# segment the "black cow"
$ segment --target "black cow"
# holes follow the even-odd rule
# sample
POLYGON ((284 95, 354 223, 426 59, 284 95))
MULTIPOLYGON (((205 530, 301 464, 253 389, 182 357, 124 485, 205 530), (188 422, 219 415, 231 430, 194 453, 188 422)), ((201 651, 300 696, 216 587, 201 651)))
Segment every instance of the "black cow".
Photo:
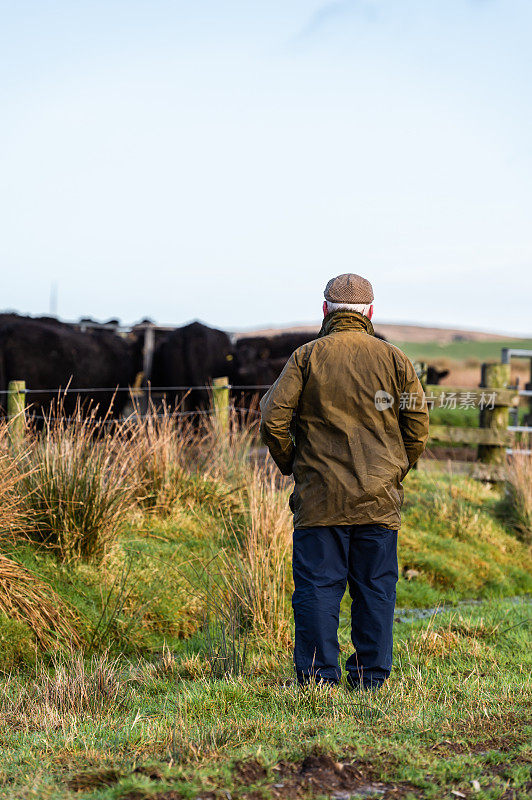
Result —
MULTIPOLYGON (((243 337, 237 340, 235 352, 235 383, 244 386, 263 386, 272 384, 279 375, 292 352, 304 344, 315 339, 317 335, 317 332, 289 332, 268 336, 255 336, 243 337)), ((376 333, 377 338, 387 341, 381 334, 376 333)), ((245 393, 246 397, 250 393, 245 393)))
POLYGON ((314 339, 316 334, 306 332, 298 333, 288 332, 270 336, 255 336, 243 337, 237 340, 235 350, 235 384, 244 386, 269 385, 276 379, 293 351, 302 345, 314 339))
MULTIPOLYGON (((232 383, 233 377, 233 347, 227 333, 196 321, 190 324, 177 328, 169 333, 156 345, 151 376, 151 386, 156 387, 199 387, 208 386, 213 378, 227 376, 232 383)), ((184 411, 208 406, 210 402, 208 391, 201 389, 197 389, 187 393, 184 389, 164 392, 171 406, 184 411)))
MULTIPOLYGON (((74 412, 78 396, 82 402, 98 404, 101 415, 108 410, 113 394, 106 392, 76 392, 81 389, 126 387, 133 383, 137 369, 132 357, 132 343, 109 329, 90 328, 83 331, 76 326, 47 317, 34 318, 13 314, 0 314, 0 388, 4 393, 10 380, 25 380, 27 389, 68 389, 64 402, 64 413, 68 415, 74 412)), ((35 414, 40 415, 58 392, 27 394, 27 403, 32 407, 35 414)), ((129 394, 125 391, 117 394, 113 407, 114 413, 119 413, 129 394)), ((6 409, 6 394, 1 394, 0 404, 6 409)))
POLYGON ((442 370, 438 370, 435 366, 427 366, 427 374, 426 383, 429 385, 438 385, 441 381, 443 379, 449 375, 449 369, 442 370))

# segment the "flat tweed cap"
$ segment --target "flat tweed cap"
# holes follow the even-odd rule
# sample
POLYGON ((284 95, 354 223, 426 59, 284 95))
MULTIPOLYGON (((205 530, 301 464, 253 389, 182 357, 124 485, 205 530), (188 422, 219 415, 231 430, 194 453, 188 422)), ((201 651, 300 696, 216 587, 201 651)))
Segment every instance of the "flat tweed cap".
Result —
POLYGON ((325 300, 336 303, 359 304, 369 304, 373 302, 374 298, 372 286, 368 280, 356 274, 350 273, 339 275, 331 279, 327 284, 324 293, 325 300))

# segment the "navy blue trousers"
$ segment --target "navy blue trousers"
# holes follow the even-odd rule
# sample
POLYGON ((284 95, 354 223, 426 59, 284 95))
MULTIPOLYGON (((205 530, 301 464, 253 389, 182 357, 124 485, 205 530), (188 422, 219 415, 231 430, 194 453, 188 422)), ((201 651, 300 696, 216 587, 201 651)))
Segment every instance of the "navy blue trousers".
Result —
POLYGON ((348 682, 351 686, 378 687, 388 678, 392 667, 393 624, 398 574, 397 553, 397 532, 379 525, 345 525, 294 529, 293 541, 293 572, 295 588, 292 600, 295 623, 295 642, 294 657, 297 679, 303 684, 313 677, 317 680, 337 683, 340 679, 338 632, 340 604, 348 584, 351 597, 351 639, 355 651, 348 659, 346 665, 348 682))

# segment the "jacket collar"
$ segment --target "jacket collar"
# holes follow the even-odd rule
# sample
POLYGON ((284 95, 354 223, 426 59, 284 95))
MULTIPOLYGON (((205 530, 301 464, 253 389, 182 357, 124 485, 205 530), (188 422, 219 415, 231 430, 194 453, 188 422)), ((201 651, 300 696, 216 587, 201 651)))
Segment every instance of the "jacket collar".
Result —
POLYGON ((356 330, 365 332, 374 336, 374 330, 371 321, 365 316, 357 312, 340 309, 329 314, 324 319, 318 337, 319 338, 334 332, 346 330, 356 330))

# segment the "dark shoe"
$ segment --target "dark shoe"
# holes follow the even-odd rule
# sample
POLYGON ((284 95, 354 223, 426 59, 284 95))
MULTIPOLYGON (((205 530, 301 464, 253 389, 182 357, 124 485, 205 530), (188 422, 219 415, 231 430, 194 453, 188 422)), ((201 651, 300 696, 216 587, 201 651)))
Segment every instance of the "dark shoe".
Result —
POLYGON ((380 690, 384 683, 383 679, 367 676, 361 682, 358 678, 353 678, 349 673, 346 680, 346 688, 351 691, 364 690, 376 692, 380 690))
POLYGON ((295 671, 297 681, 301 685, 307 685, 311 684, 318 685, 339 685, 341 675, 340 670, 335 671, 334 669, 329 668, 325 671, 329 674, 323 674, 322 670, 318 668, 307 671, 299 670, 295 671))

